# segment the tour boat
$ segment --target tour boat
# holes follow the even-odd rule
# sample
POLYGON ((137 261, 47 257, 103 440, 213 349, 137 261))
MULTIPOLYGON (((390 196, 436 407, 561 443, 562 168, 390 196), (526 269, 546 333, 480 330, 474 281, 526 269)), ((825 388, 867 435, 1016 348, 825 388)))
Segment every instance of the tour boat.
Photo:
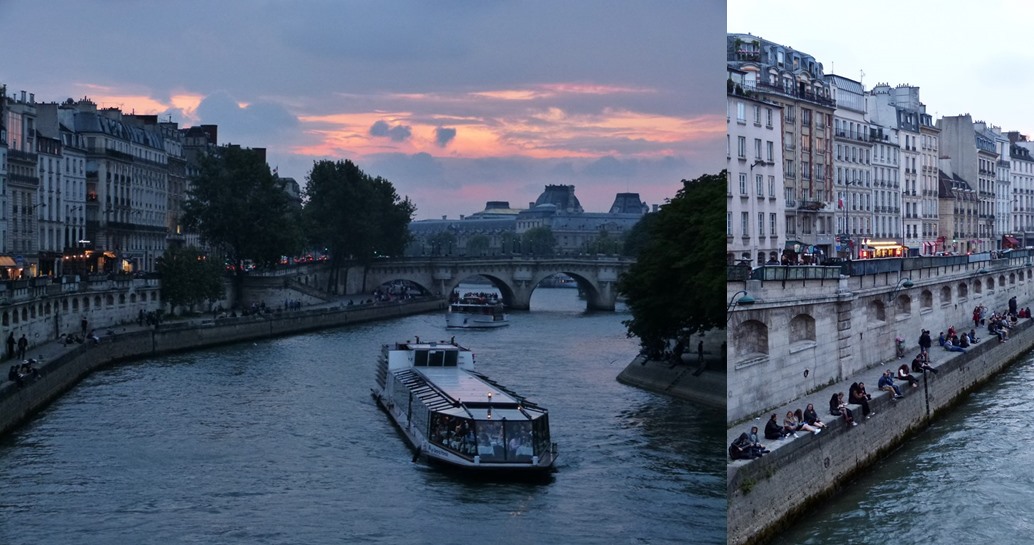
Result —
POLYGON ((472 329, 495 328, 510 325, 503 305, 496 294, 474 293, 469 293, 461 297, 455 296, 451 299, 446 318, 447 328, 465 328, 472 329))
POLYGON ((372 392, 379 405, 386 411, 415 451, 414 461, 423 455, 429 461, 473 472, 524 474, 542 473, 551 469, 557 454, 557 445, 550 440, 548 411, 476 371, 474 353, 454 341, 429 342, 417 340, 384 345, 377 366, 377 388, 372 392))

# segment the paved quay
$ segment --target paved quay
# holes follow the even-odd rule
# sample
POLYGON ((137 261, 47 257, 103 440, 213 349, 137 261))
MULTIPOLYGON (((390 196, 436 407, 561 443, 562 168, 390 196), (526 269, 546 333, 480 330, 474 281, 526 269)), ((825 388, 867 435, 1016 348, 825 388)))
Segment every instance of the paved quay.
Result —
POLYGON ((775 412, 780 425, 786 412, 814 403, 820 417, 828 426, 818 434, 798 432, 798 436, 775 440, 760 439, 772 452, 753 460, 727 460, 728 534, 730 544, 743 545, 762 543, 801 516, 807 516, 808 510, 884 458, 943 414, 951 411, 974 390, 1015 363, 1027 358, 1034 345, 1034 321, 1023 319, 1009 332, 1009 340, 1002 343, 989 335, 963 353, 946 351, 935 345, 931 348, 932 366, 940 372, 919 377, 919 387, 913 388, 895 379, 904 397, 895 401, 889 393, 876 389, 876 382, 884 370, 895 370, 903 363, 909 363, 918 351, 916 346, 907 347, 904 358, 887 360, 779 407, 762 412, 729 427, 726 445, 755 424, 762 431, 768 416, 775 412), (865 421, 858 405, 850 405, 859 425, 851 427, 841 418, 828 415, 828 401, 834 392, 846 392, 850 383, 864 381, 872 398, 870 405, 874 415, 865 421))
POLYGON ((716 369, 713 361, 701 374, 696 374, 697 364, 685 362, 674 366, 668 361, 649 360, 643 356, 638 356, 616 377, 619 382, 723 410, 725 405, 726 374, 724 369, 716 369))

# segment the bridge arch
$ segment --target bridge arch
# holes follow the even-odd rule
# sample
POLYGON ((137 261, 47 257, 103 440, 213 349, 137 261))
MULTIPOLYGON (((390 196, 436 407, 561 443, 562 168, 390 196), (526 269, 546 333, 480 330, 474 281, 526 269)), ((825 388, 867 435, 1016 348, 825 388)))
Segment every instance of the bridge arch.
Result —
POLYGON ((628 258, 606 257, 568 257, 542 258, 501 256, 478 258, 406 258, 387 260, 369 265, 365 275, 353 273, 350 278, 364 277, 361 282, 350 282, 345 293, 368 293, 378 286, 393 279, 408 280, 440 297, 447 297, 463 280, 475 275, 489 279, 502 295, 504 303, 511 309, 529 310, 531 294, 543 279, 559 273, 565 274, 575 279, 586 294, 588 309, 614 310, 617 297, 616 285, 619 277, 630 268, 634 260, 628 258))

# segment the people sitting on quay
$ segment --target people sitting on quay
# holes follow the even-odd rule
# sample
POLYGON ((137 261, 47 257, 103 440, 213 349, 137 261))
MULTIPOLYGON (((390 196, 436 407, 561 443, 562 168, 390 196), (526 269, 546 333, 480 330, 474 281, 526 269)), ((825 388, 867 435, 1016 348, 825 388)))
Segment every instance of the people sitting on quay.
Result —
POLYGON ((794 437, 799 437, 797 433, 799 431, 811 432, 816 434, 820 432, 820 429, 809 425, 798 419, 793 411, 787 411, 783 424, 784 436, 788 434, 794 437))
POLYGON ((842 417, 845 422, 853 426, 858 425, 854 420, 853 413, 848 406, 844 399, 844 393, 842 392, 832 394, 829 404, 830 406, 830 414, 833 416, 842 417))
POLYGON ((966 352, 966 349, 960 346, 958 336, 953 335, 947 339, 943 346, 946 351, 959 352, 966 352))
POLYGON ((903 396, 898 386, 894 383, 892 374, 890 370, 885 370, 878 382, 878 388, 887 391, 893 395, 893 399, 901 399, 903 396))
POLYGON ((975 329, 971 329, 969 333, 968 334, 970 342, 973 344, 979 343, 980 341, 975 332, 975 329))
POLYGON ((802 415, 802 420, 813 427, 820 428, 825 428, 825 424, 820 419, 812 403, 808 403, 802 415))
POLYGON ((784 433, 784 429, 777 421, 777 416, 774 412, 765 426, 765 435, 766 439, 773 440, 781 439, 785 438, 788 434, 784 433))
POLYGON ((926 371, 930 371, 937 375, 938 370, 930 365, 929 354, 920 352, 912 361, 912 373, 925 373, 926 371))
POLYGON ((897 378, 901 380, 905 380, 909 382, 912 387, 918 387, 919 380, 911 374, 909 368, 907 364, 902 364, 898 369, 897 374, 897 378))
POLYGON ((734 460, 741 459, 753 459, 758 458, 771 451, 758 441, 758 430, 757 426, 752 426, 750 433, 745 432, 732 442, 729 448, 729 452, 730 458, 734 460))
POLYGON ((9 380, 16 383, 18 387, 22 387, 24 384, 22 377, 18 370, 19 366, 17 365, 11 365, 8 376, 9 380))
POLYGON ((864 389, 864 384, 856 382, 851 384, 848 391, 848 403, 862 406, 862 414, 863 418, 867 418, 876 413, 872 413, 869 404, 871 397, 864 389))

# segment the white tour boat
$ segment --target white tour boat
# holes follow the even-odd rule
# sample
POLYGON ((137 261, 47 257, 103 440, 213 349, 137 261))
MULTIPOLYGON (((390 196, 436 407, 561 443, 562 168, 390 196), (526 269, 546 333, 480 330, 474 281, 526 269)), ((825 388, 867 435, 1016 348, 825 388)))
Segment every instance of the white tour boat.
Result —
POLYGON ((552 468, 558 448, 550 439, 548 411, 475 371, 474 354, 454 341, 423 342, 418 339, 384 346, 377 367, 377 388, 372 392, 379 405, 388 413, 415 451, 414 461, 423 454, 428 460, 471 471, 519 474, 541 473, 552 468))
POLYGON ((495 328, 510 325, 503 305, 498 296, 494 294, 476 293, 469 293, 461 297, 454 296, 450 302, 446 318, 447 328, 467 328, 472 329, 495 328))

